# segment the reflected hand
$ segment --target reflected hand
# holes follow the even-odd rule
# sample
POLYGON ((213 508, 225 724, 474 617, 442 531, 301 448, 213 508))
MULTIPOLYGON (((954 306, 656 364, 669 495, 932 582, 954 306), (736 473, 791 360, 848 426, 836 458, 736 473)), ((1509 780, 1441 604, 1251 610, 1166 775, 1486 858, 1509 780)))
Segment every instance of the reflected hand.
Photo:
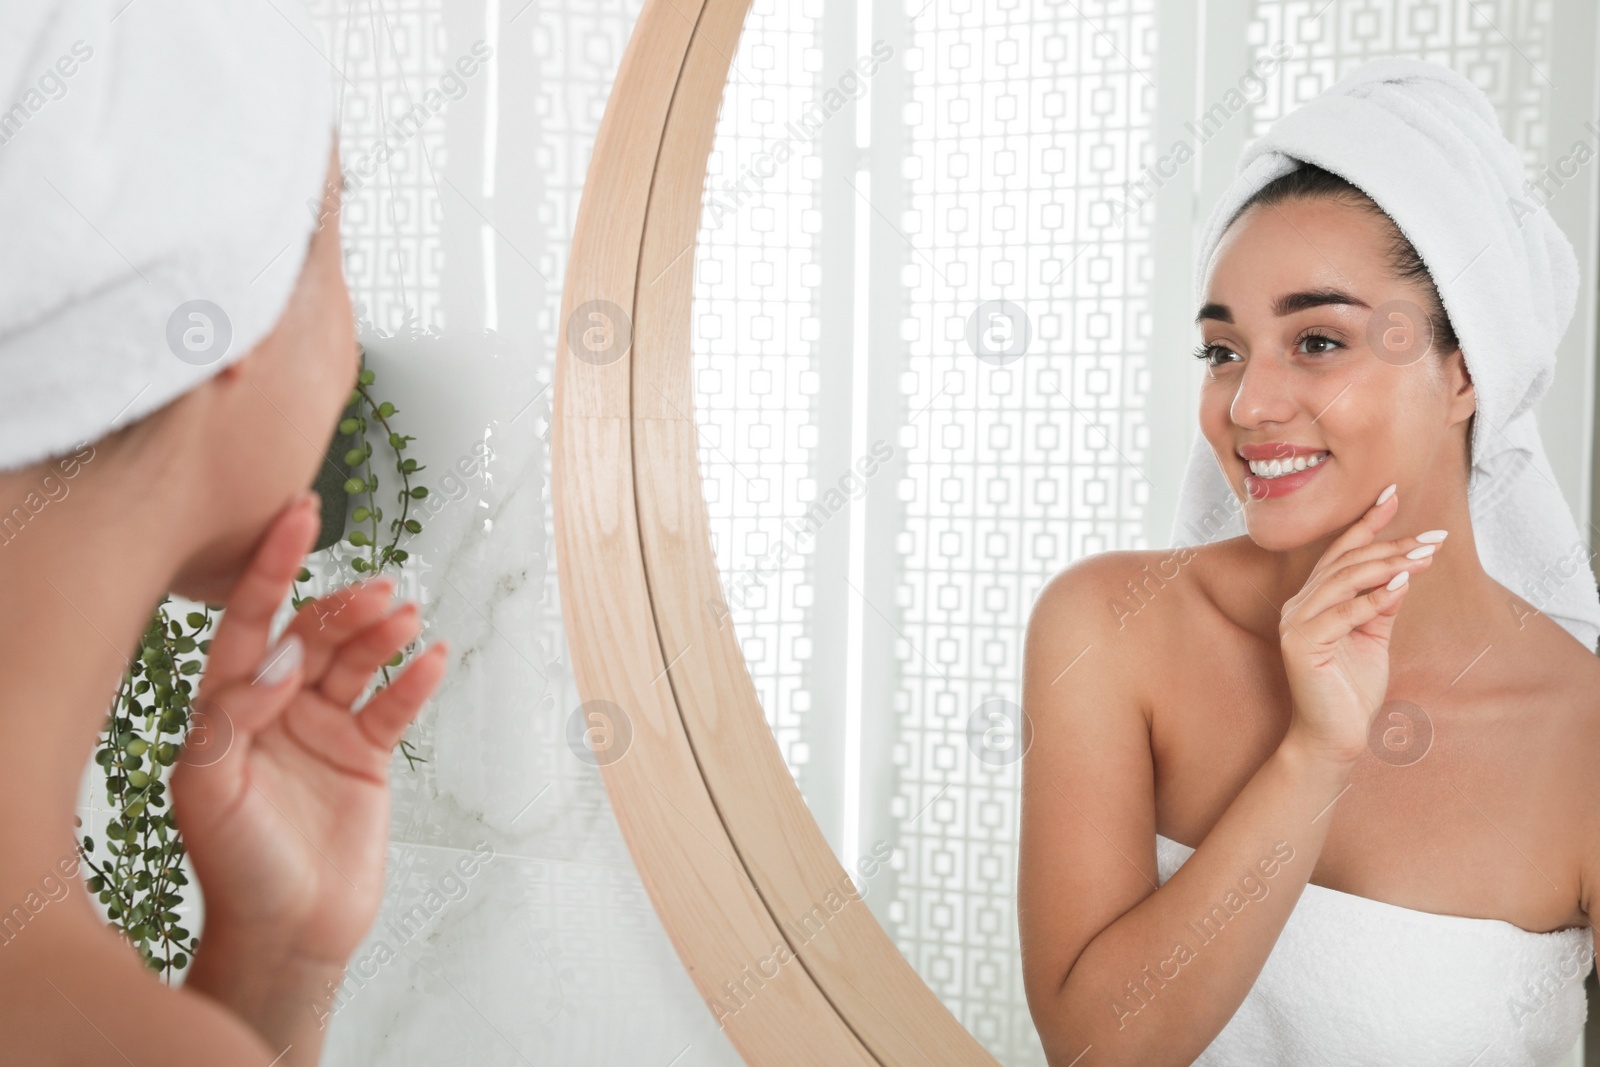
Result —
POLYGON ((1392 519, 1399 505, 1397 492, 1375 505, 1331 543, 1310 574, 1303 588, 1283 606, 1280 624, 1280 646, 1292 696, 1292 718, 1286 739, 1293 739, 1313 754, 1344 762, 1354 761, 1366 748, 1372 719, 1386 697, 1389 674, 1389 647, 1393 624, 1410 586, 1409 575, 1428 568, 1432 554, 1412 559, 1405 554, 1423 544, 1415 537, 1378 541, 1375 533, 1392 519), (1409 577, 1391 591, 1386 584, 1403 571, 1409 577))

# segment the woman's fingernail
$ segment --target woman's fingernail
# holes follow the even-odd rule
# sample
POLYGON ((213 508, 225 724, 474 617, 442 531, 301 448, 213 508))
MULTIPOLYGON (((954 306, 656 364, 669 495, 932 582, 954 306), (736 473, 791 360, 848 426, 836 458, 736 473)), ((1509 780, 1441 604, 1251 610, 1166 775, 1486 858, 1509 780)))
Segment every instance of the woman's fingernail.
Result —
POLYGON ((1391 591, 1398 589, 1402 585, 1406 584, 1409 578, 1409 571, 1405 570, 1401 570, 1387 583, 1386 588, 1391 591))
POLYGON ((1448 535, 1448 531, 1440 529, 1423 532, 1415 536, 1419 542, 1428 543, 1438 543, 1444 541, 1448 535))
POLYGON ((1430 555, 1435 551, 1437 546, 1434 544, 1423 544, 1406 553, 1407 558, 1414 559, 1418 559, 1426 557, 1430 555))
POLYGON ((284 636, 267 654, 258 668, 258 673, 252 684, 268 688, 278 685, 289 677, 300 664, 303 656, 303 644, 297 635, 292 633, 284 636))
POLYGON ((1397 488, 1397 484, 1393 483, 1386 487, 1382 492, 1377 499, 1376 504, 1382 505, 1390 496, 1394 494, 1397 488))

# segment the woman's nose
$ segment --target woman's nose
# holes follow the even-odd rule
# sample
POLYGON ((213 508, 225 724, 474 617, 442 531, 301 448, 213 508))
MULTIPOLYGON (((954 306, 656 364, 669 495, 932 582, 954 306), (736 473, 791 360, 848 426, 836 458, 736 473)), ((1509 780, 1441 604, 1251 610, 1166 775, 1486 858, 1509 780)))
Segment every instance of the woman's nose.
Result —
POLYGON ((1285 366, 1281 360, 1268 356, 1248 360, 1239 375, 1237 389, 1230 408, 1230 415, 1234 423, 1243 427, 1251 427, 1263 423, 1291 421, 1295 412, 1296 404, 1292 369, 1285 366))

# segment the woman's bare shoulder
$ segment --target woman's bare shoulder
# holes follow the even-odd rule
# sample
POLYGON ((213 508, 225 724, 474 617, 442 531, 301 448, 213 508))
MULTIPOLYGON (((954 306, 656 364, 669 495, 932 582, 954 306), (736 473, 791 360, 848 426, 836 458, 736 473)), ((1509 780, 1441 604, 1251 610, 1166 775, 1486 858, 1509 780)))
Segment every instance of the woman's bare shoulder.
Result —
MULTIPOLYGON (((1493 635, 1493 641, 1505 655, 1506 670, 1493 676, 1504 691, 1533 697, 1541 711, 1540 719, 1574 738, 1600 744, 1600 657, 1550 615, 1507 590, 1508 622, 1493 635)), ((1600 790, 1600 776, 1594 776, 1596 787, 1600 790)), ((1600 758, 1600 749, 1594 749, 1592 754, 1600 758)))
POLYGON ((1055 691, 1064 685, 1071 671, 1073 691, 1137 707, 1148 725, 1157 693, 1151 688, 1153 663, 1170 664, 1185 644, 1185 635, 1215 623, 1217 607, 1210 592, 1218 575, 1231 565, 1221 559, 1222 543, 1190 548, 1110 551, 1083 557, 1054 574, 1038 595, 1029 622, 1024 667, 1025 686, 1036 692, 1055 691))
POLYGON ((95 919, 67 913, 69 900, 50 904, 58 913, 43 912, 5 944, 0 957, 0 1028, 5 1034, 7 1061, 41 1067, 94 1064, 158 1063, 198 1067, 222 1063, 267 1067, 282 1050, 269 1051, 265 1042, 233 1014, 200 994, 168 986, 140 961, 133 949, 95 919))
POLYGON ((1164 623, 1194 623, 1196 613, 1223 609, 1216 594, 1242 566, 1237 539, 1201 545, 1141 550, 1114 550, 1083 557, 1057 572, 1041 591, 1033 614, 1052 618, 1071 617, 1079 626, 1103 633, 1124 633, 1138 625, 1150 636, 1164 623))

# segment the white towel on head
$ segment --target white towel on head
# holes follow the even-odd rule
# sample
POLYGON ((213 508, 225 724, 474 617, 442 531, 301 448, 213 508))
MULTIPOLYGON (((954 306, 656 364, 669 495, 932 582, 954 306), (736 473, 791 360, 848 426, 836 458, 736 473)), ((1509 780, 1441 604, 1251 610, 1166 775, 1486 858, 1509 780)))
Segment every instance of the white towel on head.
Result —
POLYGON ((0 15, 0 470, 24 466, 80 446, 154 411, 249 351, 274 328, 297 281, 317 219, 334 136, 330 70, 302 0, 234 5, 185 0, 2 0, 0 15))
MULTIPOLYGON (((1588 543, 1558 487, 1538 431, 1534 405, 1553 384, 1557 345, 1574 314, 1580 273, 1572 246, 1551 215, 1527 192, 1522 158, 1503 135, 1492 103, 1471 81, 1444 66, 1413 59, 1386 57, 1369 62, 1273 124, 1241 153, 1236 177, 1216 205, 1201 238, 1193 282, 1196 304, 1203 302, 1217 247, 1226 228, 1250 196, 1303 161, 1330 170, 1363 190, 1392 218, 1426 264, 1457 336, 1475 387, 1477 410, 1473 431, 1469 507, 1481 563, 1490 576, 1550 616, 1593 651, 1600 633, 1600 598, 1588 562, 1588 543)), ((1172 543, 1190 545, 1245 534, 1242 510, 1203 435, 1196 434, 1181 487, 1172 543)))

